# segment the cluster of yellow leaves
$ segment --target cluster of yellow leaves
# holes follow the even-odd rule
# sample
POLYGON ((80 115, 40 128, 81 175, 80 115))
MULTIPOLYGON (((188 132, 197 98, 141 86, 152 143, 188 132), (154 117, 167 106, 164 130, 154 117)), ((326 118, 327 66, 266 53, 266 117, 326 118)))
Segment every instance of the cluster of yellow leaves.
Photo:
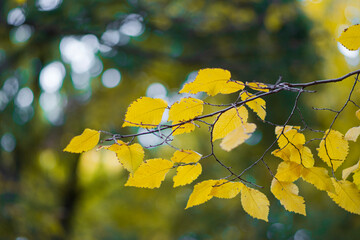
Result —
POLYGON ((265 195, 256 189, 250 188, 239 182, 231 182, 224 180, 206 180, 195 185, 192 193, 189 198, 186 208, 189 208, 194 206, 199 205, 215 197, 228 199, 236 197, 241 192, 241 202, 244 209, 249 215, 255 218, 264 220, 268 222, 269 207, 270 203, 265 195))
MULTIPOLYGON (((301 178, 305 181, 312 184, 318 189, 322 191, 326 191, 331 198, 341 207, 350 212, 360 214, 360 193, 355 184, 345 180, 350 174, 360 172, 359 163, 353 166, 343 170, 343 180, 339 181, 329 177, 328 171, 324 168, 320 167, 314 167, 314 159, 310 149, 304 146, 305 142, 305 136, 299 132, 299 127, 289 126, 277 127, 275 131, 280 149, 275 150, 272 154, 284 160, 279 164, 276 175, 271 184, 271 191, 284 207, 286 210, 304 215, 306 215, 304 198, 298 195, 300 190, 293 182, 301 178)), ((322 140, 318 149, 318 156, 335 171, 344 161, 348 153, 348 142, 340 132, 333 130, 327 130, 322 140)))
MULTIPOLYGON (((360 214, 360 171, 359 162, 353 166, 343 170, 343 179, 338 181, 330 177, 327 169, 320 167, 314 167, 315 159, 309 147, 305 146, 306 140, 304 134, 300 132, 300 127, 290 126, 276 127, 275 132, 279 149, 274 150, 271 154, 284 160, 279 165, 274 179, 271 184, 271 191, 284 207, 288 211, 306 215, 304 198, 299 195, 299 190, 295 182, 300 178, 309 183, 313 184, 318 190, 325 191, 341 207, 353 213, 360 214), (353 182, 346 180, 353 173, 353 182)), ((256 124, 248 122, 248 107, 264 122, 266 115, 266 101, 258 96, 267 92, 271 89, 265 84, 256 82, 248 83, 232 80, 230 72, 223 69, 201 69, 194 81, 184 85, 179 93, 188 93, 195 94, 203 91, 210 96, 234 93, 240 91, 239 98, 243 102, 216 113, 217 116, 212 126, 211 133, 212 142, 221 139, 220 147, 226 151, 230 151, 249 139, 256 129, 256 124), (253 94, 243 89, 245 87, 259 92, 253 94)), ((202 166, 199 162, 203 155, 191 150, 176 150, 170 160, 159 158, 144 160, 145 153, 143 147, 137 143, 128 143, 118 140, 111 145, 102 147, 115 153, 120 163, 130 174, 125 186, 130 186, 144 188, 159 188, 169 171, 176 168, 176 172, 173 177, 174 187, 182 186, 192 183, 202 174, 202 166)), ((195 121, 202 117, 204 109, 204 101, 191 97, 184 97, 170 106, 165 100, 147 97, 142 97, 131 103, 127 110, 123 127, 129 126, 145 128, 149 129, 159 127, 163 119, 165 109, 169 109, 169 115, 167 121, 172 123, 172 136, 195 131, 195 121)), ((196 184, 185 207, 188 208, 202 204, 214 197, 229 199, 241 194, 241 203, 244 209, 251 217, 268 221, 269 202, 266 196, 258 190, 249 187, 240 182, 232 182, 223 180, 206 180, 196 184)), ((348 141, 356 141, 360 133, 360 126, 348 130, 345 136, 334 130, 327 130, 317 149, 319 156, 334 172, 342 165, 348 154, 349 145, 348 141)), ((100 132, 86 128, 82 134, 73 138, 63 151, 81 153, 90 150, 96 146, 100 139, 100 132)), ((349 49, 354 49, 359 47, 354 43, 353 38, 359 38, 360 33, 359 26, 349 28, 338 40, 349 49)), ((360 109, 355 114, 360 120, 360 109)))
POLYGON ((278 140, 277 140, 279 148, 272 152, 273 155, 282 159, 285 161, 289 161, 304 165, 306 167, 313 167, 314 163, 314 159, 311 151, 308 147, 304 146, 305 142, 305 138, 304 134, 298 132, 299 127, 287 126, 284 128, 276 127, 275 132, 277 136, 278 140))

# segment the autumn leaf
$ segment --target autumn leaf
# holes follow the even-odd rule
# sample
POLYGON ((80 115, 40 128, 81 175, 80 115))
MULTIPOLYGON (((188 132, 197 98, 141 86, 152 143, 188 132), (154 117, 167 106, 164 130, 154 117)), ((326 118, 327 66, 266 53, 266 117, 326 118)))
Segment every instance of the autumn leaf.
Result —
POLYGON ((256 125, 252 123, 246 123, 232 131, 225 136, 220 144, 221 148, 227 151, 230 151, 244 142, 251 137, 251 134, 255 131, 256 127, 256 125))
POLYGON ((248 115, 248 111, 247 110, 244 106, 241 106, 237 108, 233 108, 225 112, 219 117, 214 126, 213 130, 213 134, 212 141, 223 138, 224 137, 234 130, 247 122, 248 115))
POLYGON ((275 133, 277 137, 282 133, 285 134, 289 131, 293 129, 295 129, 299 130, 300 128, 301 127, 297 126, 286 125, 285 127, 277 126, 275 128, 275 133))
POLYGON ((360 25, 358 24, 356 25, 350 26, 349 28, 345 29, 337 40, 338 41, 345 47, 350 50, 357 50, 360 46, 360 25))
POLYGON ((278 157, 286 161, 291 161, 296 163, 301 164, 305 167, 313 167, 314 163, 314 159, 311 151, 308 147, 304 146, 305 142, 305 136, 301 133, 298 132, 296 127, 289 126, 283 130, 283 128, 276 128, 275 131, 278 136, 278 144, 280 148, 272 152, 273 155, 278 157))
POLYGON ((360 109, 358 110, 357 110, 355 114, 358 119, 360 120, 360 109))
POLYGON ((334 187, 326 169, 321 167, 314 167, 310 168, 303 168, 301 172, 301 176, 303 180, 309 183, 314 185, 317 189, 324 191, 330 192, 334 192, 334 187))
POLYGON ((246 82, 246 86, 254 90, 258 91, 269 92, 269 88, 266 84, 258 82, 246 82))
POLYGON ((271 186, 271 191, 273 194, 280 202, 285 208, 288 211, 298 213, 303 215, 306 216, 305 205, 303 197, 299 196, 298 197, 299 190, 297 186, 293 183, 289 182, 283 182, 279 181, 274 178, 272 181, 271 186))
POLYGON ((193 191, 190 196, 185 209, 187 209, 194 206, 199 205, 211 199, 213 196, 210 194, 214 185, 216 185, 217 181, 218 180, 206 180, 195 185, 193 191))
POLYGON ((358 127, 354 127, 349 129, 345 135, 344 139, 349 141, 353 141, 356 142, 358 137, 360 134, 360 126, 358 127))
POLYGON ((310 149, 311 148, 309 148, 305 146, 298 146, 295 148, 291 149, 290 156, 289 160, 296 163, 301 164, 305 167, 308 168, 310 168, 314 166, 314 160, 313 155, 310 149))
POLYGON ((199 161, 201 159, 202 155, 192 150, 177 150, 173 155, 171 159, 172 162, 177 163, 184 163, 186 164, 191 163, 195 163, 199 161))
POLYGON ((332 178, 332 181, 335 187, 335 193, 328 192, 328 194, 333 201, 341 207, 347 211, 360 215, 360 192, 359 190, 354 183, 344 180, 336 181, 336 180, 332 178))
POLYGON ((226 180, 222 179, 224 180, 219 180, 216 184, 212 189, 210 195, 211 195, 218 198, 230 199, 233 198, 238 195, 243 187, 245 187, 243 183, 239 182, 230 182, 226 180))
POLYGON ((360 188, 360 172, 359 170, 355 172, 353 176, 353 181, 355 185, 356 185, 359 190, 360 188))
POLYGON ((70 142, 63 151, 75 153, 80 153, 91 150, 93 148, 98 144, 100 137, 100 132, 92 129, 86 128, 81 135, 76 136, 72 138, 70 142))
POLYGON ((198 163, 194 165, 179 166, 177 169, 177 173, 173 178, 174 183, 173 187, 182 186, 190 183, 197 179, 200 174, 201 174, 202 170, 201 164, 199 163, 198 163))
POLYGON ((199 92, 204 92, 211 96, 214 96, 219 93, 228 94, 236 92, 243 89, 244 85, 242 82, 238 81, 237 82, 231 81, 231 75, 229 71, 223 69, 217 68, 208 68, 199 70, 198 74, 195 80, 192 82, 185 84, 183 88, 178 93, 188 93, 195 94, 199 92))
MULTIPOLYGON (((256 113, 260 118, 260 119, 264 120, 266 115, 266 101, 261 98, 256 98, 256 99, 246 102, 246 105, 256 113)), ((256 95, 251 94, 246 91, 242 91, 240 94, 241 100, 243 101, 256 97, 256 95)))
POLYGON ((196 117, 201 115, 203 112, 203 101, 201 100, 189 97, 190 98, 183 98, 178 102, 174 103, 171 107, 169 111, 169 116, 168 120, 177 123, 190 120, 196 117))
POLYGON ((333 130, 327 130, 325 134, 326 137, 320 143, 320 147, 316 150, 318 150, 318 155, 329 167, 333 167, 334 171, 342 164, 348 154, 348 143, 340 132, 333 130))
POLYGON ((345 180, 346 180, 349 175, 354 172, 358 170, 360 170, 359 166, 360 160, 356 163, 356 164, 352 166, 345 169, 343 169, 342 174, 342 179, 345 180))
POLYGON ((144 152, 143 148, 140 144, 136 143, 131 145, 130 146, 125 143, 121 141, 117 141, 117 143, 105 148, 112 151, 116 153, 116 155, 119 161, 123 166, 126 169, 131 173, 133 174, 139 167, 143 161, 144 156, 144 152))
POLYGON ((125 121, 121 127, 132 126, 148 128, 155 128, 161 121, 164 111, 167 107, 167 102, 161 99, 146 97, 141 97, 132 103, 128 108, 125 117, 125 121))
POLYGON ((241 191, 241 202, 244 209, 248 214, 254 218, 261 219, 268 222, 269 206, 270 204, 265 194, 264 194, 257 190, 244 186, 241 191))
POLYGON ((126 186, 131 186, 143 188, 159 188, 167 173, 173 166, 173 163, 164 159, 158 158, 156 159, 152 159, 148 160, 140 165, 140 166, 134 174, 129 176, 129 178, 125 185, 126 186))
POLYGON ((305 144, 305 138, 304 134, 300 133, 295 129, 292 129, 285 132, 278 138, 278 144, 280 148, 284 148, 287 147, 292 148, 290 147, 295 148, 294 146, 301 146, 305 144))
MULTIPOLYGON (((172 134, 173 136, 191 132, 195 130, 195 125, 191 122, 187 122, 189 123, 183 123, 183 124, 172 127, 173 134, 172 132, 172 134)), ((173 124, 175 124, 174 122, 173 124)))
POLYGON ((296 181, 300 176, 303 168, 301 164, 299 164, 292 162, 281 162, 278 166, 276 175, 275 176, 279 181, 292 182, 296 181))

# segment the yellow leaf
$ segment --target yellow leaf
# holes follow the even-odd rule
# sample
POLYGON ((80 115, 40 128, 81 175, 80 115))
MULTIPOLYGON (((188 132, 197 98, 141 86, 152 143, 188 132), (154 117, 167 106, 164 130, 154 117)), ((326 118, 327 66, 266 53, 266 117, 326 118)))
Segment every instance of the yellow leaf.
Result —
POLYGON ((295 162, 299 164, 302 164, 304 167, 309 168, 314 166, 314 160, 313 155, 311 152, 310 148, 304 146, 300 146, 300 145, 295 148, 293 148, 291 149, 289 161, 295 162))
POLYGON ((334 187, 332 183, 331 179, 328 174, 328 172, 325 168, 317 167, 314 167, 310 168, 303 168, 301 174, 302 179, 307 182, 313 184, 317 189, 330 192, 334 192, 334 187))
POLYGON ((171 159, 172 162, 177 163, 186 163, 184 164, 191 163, 195 163, 199 161, 201 159, 202 155, 192 150, 177 150, 173 155, 171 159))
POLYGON ((252 123, 246 123, 232 131, 225 136, 220 144, 221 148, 227 151, 230 151, 244 142, 251 137, 251 134, 255 131, 256 127, 256 125, 252 123))
POLYGON ((285 208, 288 211, 298 213, 303 215, 306 216, 305 205, 303 197, 299 196, 298 197, 299 190, 297 186, 293 183, 289 182, 281 182, 277 180, 274 178, 272 181, 271 187, 271 191, 273 194, 280 202, 285 208))
POLYGON ((268 87, 269 88, 266 84, 258 82, 246 82, 246 86, 254 90, 258 91, 269 92, 269 91, 268 87))
POLYGON ((285 148, 281 149, 278 149, 274 150, 271 154, 284 160, 285 161, 290 161, 290 156, 291 154, 289 148, 285 148))
POLYGON ((167 102, 161 99, 156 99, 148 97, 141 97, 132 103, 128 108, 125 117, 125 121, 122 127, 131 126, 141 127, 146 128, 155 128, 161 121, 164 111, 167 107, 167 102))
POLYGON ((342 179, 345 180, 346 180, 349 175, 354 172, 360 169, 359 167, 360 159, 356 164, 343 170, 342 173, 342 179))
POLYGON ((192 82, 185 84, 183 88, 181 89, 179 93, 188 93, 195 94, 199 92, 204 92, 211 96, 213 96, 219 93, 226 94, 236 92, 244 88, 244 84, 238 81, 236 82, 231 81, 231 75, 229 71, 223 69, 217 68, 208 68, 199 70, 198 74, 195 80, 192 82))
POLYGON ((292 182, 296 181, 300 176, 301 175, 302 165, 292 162, 281 162, 278 166, 276 175, 275 176, 279 181, 292 182))
POLYGON ((350 50, 357 50, 360 46, 360 25, 357 24, 357 25, 350 26, 349 28, 345 29, 337 40, 338 41, 345 47, 350 50))
POLYGON ((137 143, 130 145, 130 146, 125 143, 121 141, 118 141, 118 142, 110 146, 105 148, 114 152, 115 152, 117 157, 119 161, 123 166, 126 169, 131 173, 133 174, 139 167, 143 161, 144 155, 144 151, 141 145, 137 143))
MULTIPOLYGON (((172 127, 172 134, 173 136, 178 135, 185 133, 189 133, 195 130, 195 124, 191 122, 187 122, 189 123, 183 123, 180 125, 179 125, 172 127)), ((178 123, 173 122, 173 124, 177 124, 182 122, 176 122, 178 123)))
POLYGON ((234 130, 247 122, 248 114, 248 112, 244 106, 241 106, 237 108, 233 108, 223 113, 219 118, 215 124, 213 130, 213 137, 212 141, 223 138, 224 137, 234 130))
POLYGON ((272 152, 273 155, 283 159, 285 161, 291 161, 296 163, 301 164, 305 167, 313 167, 314 163, 314 159, 310 149, 308 147, 304 146, 305 142, 305 136, 297 131, 297 127, 290 126, 286 126, 285 129, 278 127, 275 130, 278 137, 278 144, 280 148, 272 152), (281 134, 282 130, 284 132, 281 134))
POLYGON ((349 129, 345 135, 345 140, 352 141, 356 142, 357 139, 360 134, 360 126, 358 127, 354 127, 349 129))
POLYGON ((76 136, 72 138, 70 142, 63 151, 75 153, 80 153, 91 150, 93 148, 98 144, 100 137, 100 132, 98 131, 86 128, 81 135, 76 136))
POLYGON ((140 165, 140 166, 134 174, 129 176, 129 178, 125 185, 126 186, 131 186, 145 188, 159 188, 167 173, 173 166, 173 163, 164 159, 158 158, 156 159, 152 159, 148 160, 140 165))
POLYGON ((285 131, 283 133, 285 134, 286 133, 290 130, 294 129, 298 129, 299 131, 300 127, 299 126, 295 126, 287 125, 285 127, 281 127, 279 126, 275 127, 275 133, 277 136, 278 138, 278 134, 279 135, 283 132, 281 131, 285 131))
POLYGON ((356 171, 353 176, 353 181, 355 185, 356 185, 359 190, 360 188, 360 171, 356 171))
POLYGON ((358 119, 360 120, 360 109, 358 110, 357 110, 355 114, 358 119))
POLYGON ((243 187, 245 187, 243 183, 239 182, 230 182, 226 180, 219 180, 215 186, 213 188, 210 194, 211 195, 218 198, 222 198, 229 199, 233 198, 238 195, 243 187))
POLYGON ((173 187, 182 186, 190 183, 197 179, 200 174, 201 174, 202 170, 201 164, 199 163, 198 163, 194 165, 179 166, 177 169, 177 173, 173 178, 174 183, 173 187))
POLYGON ((216 185, 217 181, 218 180, 206 180, 195 185, 194 188, 194 189, 190 196, 185 209, 198 205, 199 205, 211 199, 214 196, 210 195, 210 194, 214 185, 216 185))
POLYGON ((360 215, 360 192, 359 190, 354 183, 345 180, 337 181, 336 180, 332 178, 332 181, 335 187, 335 193, 332 193, 328 192, 328 194, 334 202, 347 211, 360 215))
POLYGON ((178 102, 174 103, 171 107, 169 111, 169 119, 167 120, 177 123, 190 120, 196 117, 201 115, 203 112, 203 101, 201 100, 189 97, 190 98, 183 98, 178 102))
MULTIPOLYGON (((256 113, 260 118, 260 119, 264 120, 266 115, 266 101, 261 98, 257 98, 246 103, 246 105, 256 113)), ((256 95, 251 94, 245 91, 242 91, 240 94, 242 101, 256 97, 256 95)))
POLYGON ((348 143, 340 132, 333 130, 330 131, 328 129, 325 134, 326 138, 324 139, 320 142, 320 147, 316 150, 318 150, 318 155, 328 166, 333 167, 334 171, 341 165, 346 158, 346 157, 348 153, 348 143), (329 133, 326 137, 326 135, 329 132, 329 133))
POLYGON ((304 134, 300 133, 295 129, 292 129, 285 132, 278 138, 278 144, 280 148, 284 148, 287 147, 295 149, 294 145, 297 146, 301 145, 300 146, 305 144, 305 138, 304 134))
POLYGON ((270 204, 265 194, 264 194, 257 190, 244 186, 241 191, 241 202, 244 209, 248 214, 254 218, 261 219, 268 222, 269 206, 270 204))
MULTIPOLYGON (((193 123, 189 122, 190 123, 187 123, 180 125, 172 127, 172 128, 173 133, 172 134, 173 136, 185 133, 193 132, 191 131, 195 130, 195 125, 193 123)), ((172 124, 176 124, 178 123, 174 123, 172 124)))

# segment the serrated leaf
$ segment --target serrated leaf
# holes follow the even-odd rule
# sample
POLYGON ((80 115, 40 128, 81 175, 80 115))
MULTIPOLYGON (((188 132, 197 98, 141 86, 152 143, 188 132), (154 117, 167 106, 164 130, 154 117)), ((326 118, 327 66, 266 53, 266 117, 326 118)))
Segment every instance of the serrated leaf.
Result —
POLYGON ((259 91, 265 92, 269 92, 269 88, 266 84, 258 82, 246 82, 246 86, 254 90, 259 91))
POLYGON ((329 131, 328 129, 325 134, 326 138, 324 139, 320 142, 320 147, 316 150, 318 150, 318 155, 329 167, 333 167, 334 171, 342 164, 348 154, 348 143, 340 132, 333 130, 329 131), (330 133, 327 135, 328 131, 330 133))
POLYGON ((265 194, 257 190, 244 186, 241 191, 241 202, 244 209, 248 214, 254 218, 261 219, 267 222, 268 221, 269 207, 270 204, 265 194))
POLYGON ((338 41, 345 47, 350 50, 357 50, 360 46, 360 25, 357 24, 357 25, 350 26, 349 28, 345 29, 337 40, 338 41))
POLYGON ((164 159, 159 158, 153 159, 148 160, 140 165, 140 166, 137 170, 133 175, 129 175, 129 178, 125 185, 126 186, 131 186, 143 188, 159 188, 167 173, 173 166, 173 163, 164 159))
POLYGON ((244 88, 244 84, 239 81, 235 82, 231 81, 231 75, 229 71, 223 69, 217 68, 208 68, 199 70, 198 74, 194 81, 186 84, 184 86, 178 93, 188 93, 195 94, 199 92, 204 92, 211 96, 214 96, 219 93, 228 94, 236 92, 244 88))
POLYGON ((356 171, 353 176, 353 181, 355 185, 356 185, 359 190, 360 188, 360 171, 356 171))
POLYGON ((164 112, 167 107, 167 102, 162 99, 146 97, 141 97, 132 103, 128 108, 125 117, 125 121, 121 127, 132 126, 147 128, 155 128, 161 121, 164 112))
POLYGON ((173 155, 171 159, 172 162, 177 163, 184 163, 186 164, 191 163, 195 163, 199 161, 201 159, 202 155, 192 150, 177 150, 173 155))
POLYGON ((354 172, 358 170, 360 170, 359 166, 360 160, 356 163, 356 164, 343 170, 342 173, 342 179, 345 180, 346 180, 349 175, 354 172))
POLYGON ((117 157, 119 161, 123 166, 126 169, 132 174, 137 170, 143 161, 144 156, 144 152, 143 148, 140 144, 136 143, 131 145, 127 145, 127 144, 121 141, 117 141, 117 143, 113 144, 110 146, 105 148, 114 152, 115 152, 117 157))
POLYGON ((277 137, 283 132, 284 134, 293 129, 295 129, 299 130, 300 128, 299 126, 295 126, 287 125, 284 127, 276 126, 275 129, 275 133, 277 137))
POLYGON ((356 117, 360 120, 360 109, 355 112, 356 117))
MULTIPOLYGON (((264 120, 266 116, 266 101, 261 98, 257 98, 246 103, 246 105, 256 113, 260 118, 260 119, 264 120)), ((251 94, 246 91, 242 91, 240 94, 241 100, 243 101, 256 97, 256 95, 251 94)))
POLYGON ((98 144, 100 137, 100 132, 92 129, 86 128, 81 135, 76 136, 72 138, 70 142, 63 151, 75 153, 80 153, 91 150, 92 149, 98 144))
MULTIPOLYGON (((172 134, 173 136, 191 132, 195 130, 195 125, 193 123, 189 122, 190 123, 184 123, 184 124, 172 127, 173 134, 172 132, 172 134)), ((174 122, 173 124, 175 124, 174 122)))
POLYGON ((190 120, 196 117, 201 115, 203 112, 203 101, 201 100, 189 97, 190 98, 183 98, 179 101, 174 103, 171 107, 169 111, 169 116, 168 120, 177 123, 190 120))
POLYGON ((345 135, 344 139, 349 141, 353 141, 356 142, 358 137, 360 134, 360 126, 358 127, 354 127, 349 129, 345 135))
POLYGON ((299 196, 298 197, 299 190, 297 186, 293 183, 289 182, 283 182, 279 181, 274 178, 272 181, 271 186, 271 191, 276 198, 277 198, 287 211, 298 213, 303 215, 306 216, 305 203, 303 197, 299 196))
POLYGON ((256 127, 256 125, 252 123, 246 123, 235 129, 225 136, 221 142, 220 145, 221 148, 227 151, 230 151, 244 142, 251 137, 251 134, 255 131, 256 127))
POLYGON ((303 168, 301 164, 299 164, 292 162, 281 162, 278 166, 276 175, 275 176, 279 181, 292 182, 296 181, 300 176, 303 168))
POLYGON ((218 198, 230 199, 233 198, 238 195, 243 187, 245 187, 243 183, 239 182, 230 182, 226 180, 222 179, 224 180, 219 180, 215 186, 213 188, 210 194, 211 195, 218 198))
POLYGON ((318 189, 323 191, 334 192, 334 187, 326 169, 321 167, 314 167, 310 168, 303 168, 301 174, 302 179, 307 182, 312 184, 318 189))
POLYGON ((360 216, 360 192, 359 190, 354 183, 345 180, 337 181, 336 180, 332 178, 332 181, 334 185, 335 189, 335 193, 332 193, 328 192, 328 194, 333 201, 342 208, 352 213, 359 214, 360 216))
POLYGON ((248 111, 247 110, 244 106, 241 106, 237 108, 233 108, 223 113, 218 119, 214 126, 213 131, 213 136, 212 141, 223 138, 224 137, 234 130, 247 122, 248 115, 248 111))
POLYGON ((202 170, 201 164, 199 163, 198 163, 194 165, 179 166, 177 169, 177 173, 173 178, 174 183, 173 187, 182 186, 190 183, 197 179, 200 174, 201 174, 202 170))
MULTIPOLYGON (((169 111, 169 121, 172 121, 173 124, 178 124, 182 122, 190 120, 196 117, 201 115, 203 112, 203 101, 193 98, 183 98, 178 102, 174 103, 171 107, 169 111)), ((174 136, 180 134, 192 132, 195 128, 195 126, 192 122, 188 122, 181 125, 175 126, 172 128, 173 134, 174 136)))
POLYGON ((297 146, 301 146, 305 144, 305 138, 304 134, 298 132, 297 129, 292 129, 283 133, 278 139, 278 144, 280 148, 284 148, 287 147, 291 148, 295 148, 294 145, 297 146))
POLYGON ((301 164, 305 167, 308 168, 310 168, 314 166, 314 160, 313 155, 310 149, 311 148, 309 148, 305 146, 298 146, 295 148, 291 149, 290 156, 289 160, 296 163, 301 164))
POLYGON ((308 147, 304 146, 305 142, 305 136, 302 134, 297 132, 297 129, 292 127, 284 130, 283 134, 281 134, 282 129, 276 129, 276 133, 277 131, 280 136, 278 139, 278 144, 280 148, 272 152, 273 155, 282 159, 285 161, 291 161, 296 163, 301 164, 305 167, 313 167, 314 161, 313 155, 308 147))
POLYGON ((193 191, 190 196, 185 209, 187 209, 194 206, 199 205, 211 199, 214 196, 210 195, 210 194, 214 185, 216 185, 217 181, 218 180, 206 180, 195 185, 193 191))

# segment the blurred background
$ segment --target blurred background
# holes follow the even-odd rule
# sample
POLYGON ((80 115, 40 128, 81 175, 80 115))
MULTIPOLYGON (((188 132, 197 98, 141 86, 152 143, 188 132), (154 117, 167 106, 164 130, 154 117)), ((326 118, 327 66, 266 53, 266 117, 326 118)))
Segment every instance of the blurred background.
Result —
MULTIPOLYGON (((246 174, 246 178, 262 186, 271 203, 269 222, 253 219, 243 211, 239 197, 229 200, 213 199, 201 206, 183 210, 194 185, 173 189, 170 173, 160 189, 152 190, 124 187, 128 174, 122 168, 113 153, 102 151, 91 151, 80 155, 61 152, 72 137, 89 128, 125 134, 138 132, 135 128, 121 128, 127 106, 140 96, 158 97, 173 103, 181 97, 177 92, 185 82, 193 80, 200 68, 218 67, 230 70, 235 80, 275 83, 280 75, 288 82, 306 82, 318 79, 338 77, 359 68, 359 51, 348 51, 335 41, 344 28, 360 22, 360 2, 356 0, 232 0, 225 1, 199 0, 85 0, 1 0, 0 8, 0 239, 187 239, 356 239, 360 231, 360 217, 346 212, 332 202, 325 192, 319 192, 311 185, 298 180, 301 195, 306 199, 307 217, 287 212, 272 195, 269 190, 271 176, 263 165, 258 165, 246 174)), ((303 96, 300 107, 308 124, 315 128, 326 130, 334 115, 328 112, 313 111, 310 106, 339 108, 346 100, 352 80, 318 88, 317 93, 303 96)), ((248 142, 229 153, 216 148, 217 155, 238 173, 256 160, 275 138, 273 127, 262 123, 252 114, 251 119, 259 128, 248 142)), ((293 104, 295 93, 283 93, 266 99, 268 110, 267 120, 283 124, 293 104)), ((204 128, 177 138, 173 141, 176 146, 195 150, 204 155, 209 153, 208 131, 204 128)), ((204 170, 198 181, 225 177, 228 173, 211 158, 203 162, 204 170)), ((354 115, 355 108, 351 105, 334 126, 343 133, 349 128, 359 124, 354 115)), ((170 157, 174 150, 165 147, 146 150, 146 158, 170 157)), ((353 142, 350 146, 352 151, 344 165, 348 167, 358 160, 360 151, 353 142)), ((206 99, 212 103, 228 103, 236 99, 236 94, 206 99)), ((159 140, 153 135, 137 139, 144 147, 159 140)), ((268 155, 265 159, 274 172, 280 160, 268 155)), ((316 141, 312 147, 317 166, 325 166, 316 155, 316 141)), ((301 124, 298 114, 290 124, 301 124)), ((322 137, 309 132, 306 136, 322 137)), ((359 102, 359 90, 355 95, 359 102)))

